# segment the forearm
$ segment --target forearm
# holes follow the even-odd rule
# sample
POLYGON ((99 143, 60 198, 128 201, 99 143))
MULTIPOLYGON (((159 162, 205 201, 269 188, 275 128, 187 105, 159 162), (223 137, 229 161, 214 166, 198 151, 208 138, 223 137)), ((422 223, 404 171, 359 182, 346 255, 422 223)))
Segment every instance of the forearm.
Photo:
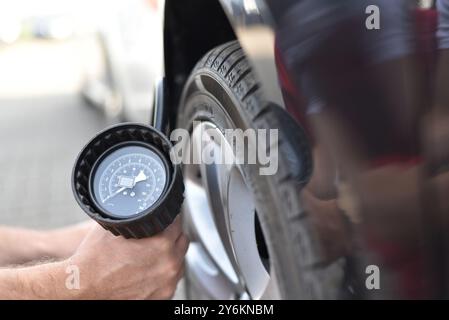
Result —
POLYGON ((45 232, 46 241, 52 245, 49 246, 51 257, 61 259, 67 258, 73 254, 83 239, 94 223, 90 220, 88 221, 71 226, 58 229, 51 230, 45 232))
POLYGON ((36 260, 40 260, 44 258, 63 259, 68 257, 73 254, 79 244, 89 229, 92 223, 90 221, 68 227, 46 231, 37 231, 20 228, 0 227, 0 266, 25 263, 36 260))
POLYGON ((3 227, 0 226, 0 266, 15 264, 21 264, 48 256, 50 251, 49 244, 45 236, 42 232, 19 228, 3 227))
POLYGON ((0 300, 9 299, 73 299, 78 298, 79 290, 70 289, 66 287, 66 280, 69 275, 66 273, 67 261, 44 264, 23 268, 0 269, 0 300))

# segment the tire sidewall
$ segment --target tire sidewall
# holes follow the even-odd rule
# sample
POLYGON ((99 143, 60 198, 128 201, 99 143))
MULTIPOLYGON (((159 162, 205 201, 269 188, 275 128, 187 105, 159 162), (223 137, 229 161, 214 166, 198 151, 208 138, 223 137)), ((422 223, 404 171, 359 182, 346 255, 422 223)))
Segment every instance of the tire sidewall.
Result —
MULTIPOLYGON (((299 204, 291 204, 299 200, 300 185, 284 186, 295 190, 290 190, 289 194, 297 194, 296 198, 286 200, 282 193, 285 188, 280 188, 277 175, 265 176, 259 174, 260 165, 244 165, 242 169, 245 180, 254 195, 255 205, 265 237, 270 257, 271 268, 275 270, 276 280, 282 299, 292 299, 316 297, 312 286, 307 283, 302 263, 295 247, 298 240, 298 233, 290 230, 287 212, 299 204)), ((225 129, 269 129, 251 120, 251 116, 246 112, 245 107, 234 94, 219 74, 208 68, 200 68, 195 70, 187 82, 180 105, 178 116, 178 127, 188 129, 191 133, 193 121, 209 121, 215 124, 223 133, 225 129), (203 83, 206 78, 209 83, 207 91, 203 83), (209 85, 213 82, 213 86, 209 85)), ((259 101, 260 105, 265 102, 259 101)))

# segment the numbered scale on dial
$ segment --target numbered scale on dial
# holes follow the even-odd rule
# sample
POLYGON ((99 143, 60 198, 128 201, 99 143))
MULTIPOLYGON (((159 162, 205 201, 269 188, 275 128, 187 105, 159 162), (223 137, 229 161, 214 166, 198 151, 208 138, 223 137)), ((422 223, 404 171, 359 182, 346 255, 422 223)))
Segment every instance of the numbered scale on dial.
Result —
POLYGON ((73 172, 72 184, 76 200, 84 211, 104 227, 116 234, 120 234, 126 237, 138 238, 150 236, 161 231, 170 224, 179 212, 183 199, 184 186, 182 180, 182 176, 179 166, 174 164, 170 161, 169 152, 172 146, 169 140, 161 133, 151 127, 138 124, 127 123, 112 127, 102 132, 92 139, 81 152, 75 164, 73 172))
POLYGON ((136 215, 152 206, 161 196, 165 190, 168 173, 168 165, 159 153, 149 146, 135 145, 126 145, 113 151, 100 160, 93 172, 93 176, 91 188, 97 205, 107 212, 109 215, 121 218, 136 215))

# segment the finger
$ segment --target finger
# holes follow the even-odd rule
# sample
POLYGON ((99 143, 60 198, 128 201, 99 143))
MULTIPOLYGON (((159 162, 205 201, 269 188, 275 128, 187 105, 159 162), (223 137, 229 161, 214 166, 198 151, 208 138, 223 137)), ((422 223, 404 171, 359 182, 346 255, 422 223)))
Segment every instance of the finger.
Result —
POLYGON ((181 279, 183 278, 185 269, 183 264, 182 266, 176 275, 168 281, 162 284, 161 285, 159 289, 158 289, 152 294, 151 299, 161 300, 162 299, 172 299, 174 295, 176 292, 177 287, 181 279))
POLYGON ((185 265, 183 262, 177 274, 174 278, 173 280, 175 283, 176 286, 183 277, 185 272, 185 265))
POLYGON ((180 257, 184 257, 186 254, 187 253, 190 242, 187 236, 183 233, 181 233, 175 244, 175 254, 179 256, 180 257))
POLYGON ((182 225, 181 220, 179 214, 175 219, 160 235, 173 241, 176 241, 182 232, 182 225))

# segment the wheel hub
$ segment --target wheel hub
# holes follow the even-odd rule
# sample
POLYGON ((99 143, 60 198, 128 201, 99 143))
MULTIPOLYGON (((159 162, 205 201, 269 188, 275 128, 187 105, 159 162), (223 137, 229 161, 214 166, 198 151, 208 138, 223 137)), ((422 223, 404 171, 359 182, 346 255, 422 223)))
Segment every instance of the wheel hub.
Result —
POLYGON ((272 296, 274 278, 270 276, 266 255, 263 259, 260 253, 263 239, 260 235, 260 228, 256 233, 257 223, 255 204, 251 191, 244 177, 242 165, 222 163, 225 158, 223 152, 232 152, 232 148, 220 130, 211 122, 201 122, 194 127, 192 132, 191 147, 192 152, 197 152, 197 159, 203 159, 205 149, 208 153, 208 161, 197 164, 186 165, 184 169, 186 185, 186 200, 185 204, 186 220, 192 240, 192 244, 187 255, 188 274, 194 279, 195 284, 210 295, 208 298, 223 299, 233 298, 244 299, 249 298, 258 299, 263 297, 272 296))

